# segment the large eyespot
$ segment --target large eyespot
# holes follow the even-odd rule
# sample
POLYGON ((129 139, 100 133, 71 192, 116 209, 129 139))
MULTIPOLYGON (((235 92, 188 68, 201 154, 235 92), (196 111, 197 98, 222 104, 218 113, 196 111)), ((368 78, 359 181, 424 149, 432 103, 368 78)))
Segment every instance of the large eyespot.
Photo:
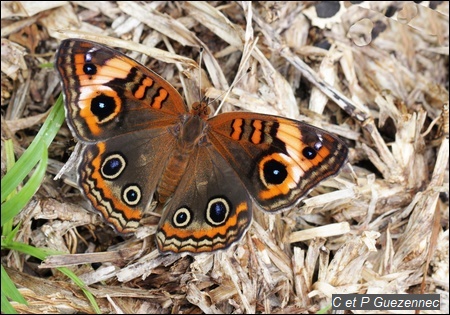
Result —
POLYGON ((276 185, 280 184, 284 182, 288 175, 287 169, 286 165, 277 160, 273 159, 272 159, 265 161, 262 166, 264 181, 265 183, 269 184, 276 185))
POLYGON ((95 64, 90 63, 86 63, 83 67, 83 72, 88 75, 95 75, 97 72, 97 66, 96 68, 95 64))
POLYGON ((118 178, 125 168, 127 164, 125 158, 120 154, 116 153, 110 155, 105 158, 102 164, 101 169, 101 173, 104 178, 112 180, 118 178))
POLYGON ((142 196, 141 194, 141 190, 139 186, 135 184, 130 184, 124 187, 122 194, 122 199, 126 204, 130 206, 134 206, 138 204, 140 201, 142 196))
POLYGON ((192 219, 191 211, 188 208, 184 207, 179 209, 175 212, 175 213, 172 219, 174 227, 182 228, 185 227, 189 225, 192 219))
POLYGON ((116 112, 116 107, 119 105, 116 103, 117 99, 115 97, 103 94, 101 94, 91 99, 90 109, 93 115, 95 115, 100 123, 111 119, 111 117, 114 117, 116 112))
POLYGON ((208 224, 215 226, 219 226, 225 223, 230 213, 230 206, 228 201, 223 198, 214 198, 209 201, 206 211, 206 219, 208 224))

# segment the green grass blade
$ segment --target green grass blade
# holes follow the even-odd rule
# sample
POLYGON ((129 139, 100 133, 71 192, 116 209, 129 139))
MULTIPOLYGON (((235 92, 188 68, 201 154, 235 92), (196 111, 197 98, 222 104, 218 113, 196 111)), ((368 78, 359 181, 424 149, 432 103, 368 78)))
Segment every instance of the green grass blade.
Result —
MULTIPOLYGON (((5 141, 4 146, 6 161, 6 166, 7 172, 11 170, 13 167, 15 163, 15 159, 14 152, 13 143, 11 139, 9 139, 5 141)), ((10 235, 13 228, 13 221, 11 220, 9 221, 1 221, 2 230, 1 233, 3 235, 10 235)), ((14 190, 8 195, 6 200, 16 194, 16 190, 14 190)))
MULTIPOLYGON (((9 301, 7 297, 4 293, 2 287, 1 297, 1 310, 2 314, 17 314, 17 312, 13 307, 9 301)), ((2 286, 3 286, 3 280, 2 282, 2 286)))
POLYGON ((1 266, 1 290, 6 296, 7 297, 17 302, 27 305, 27 302, 18 290, 7 273, 3 266, 1 266))
POLYGON ((1 180, 1 202, 3 203, 11 192, 20 184, 36 165, 40 159, 41 155, 36 154, 36 147, 44 143, 45 147, 47 148, 53 140, 64 121, 64 112, 62 95, 60 96, 54 106, 42 127, 31 144, 14 166, 1 180))
MULTIPOLYGON (((38 248, 19 242, 10 242, 10 244, 2 243, 2 248, 7 248, 13 250, 32 256, 41 260, 45 260, 48 255, 54 255, 61 254, 53 250, 38 248)), ((67 268, 63 267, 57 268, 57 270, 64 274, 72 280, 83 292, 90 302, 96 313, 100 313, 100 309, 94 297, 90 291, 89 291, 84 283, 77 275, 67 268)))
POLYGON ((48 159, 48 152, 43 143, 39 143, 35 148, 36 154, 40 161, 34 173, 27 182, 21 190, 4 203, 2 204, 1 213, 1 220, 2 224, 14 218, 25 206, 31 199, 39 188, 42 181, 45 175, 47 167, 48 159))

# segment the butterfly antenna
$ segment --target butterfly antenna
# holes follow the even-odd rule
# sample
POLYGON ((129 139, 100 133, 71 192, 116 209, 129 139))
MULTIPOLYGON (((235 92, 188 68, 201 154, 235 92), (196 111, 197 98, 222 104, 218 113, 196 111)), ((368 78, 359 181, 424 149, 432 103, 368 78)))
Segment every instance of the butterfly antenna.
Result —
POLYGON ((250 66, 245 73, 241 75, 238 79, 236 79, 228 89, 209 102, 210 104, 217 101, 218 99, 222 98, 222 100, 214 114, 215 115, 217 115, 218 114, 226 99, 228 95, 231 91, 247 74, 251 72, 252 68, 250 66))
MULTIPOLYGON (((200 47, 199 56, 199 96, 202 96, 202 86, 201 88, 202 80, 202 63, 204 50, 203 47, 200 47)), ((201 97, 202 102, 205 97, 201 97)))
POLYGON ((244 74, 242 74, 242 73, 244 69, 243 65, 245 65, 248 61, 250 57, 252 52, 258 41, 258 37, 257 37, 250 46, 248 46, 244 47, 244 51, 243 56, 240 63, 237 74, 236 73, 235 79, 232 83, 230 87, 224 93, 220 95, 215 99, 217 99, 224 95, 221 102, 218 107, 214 114, 215 115, 217 115, 220 111, 226 99, 230 93, 232 89, 236 86, 237 83, 241 81, 244 77, 246 75, 250 72, 252 68, 250 67, 247 68, 244 74), (247 49, 245 51, 245 48, 249 48, 247 49))

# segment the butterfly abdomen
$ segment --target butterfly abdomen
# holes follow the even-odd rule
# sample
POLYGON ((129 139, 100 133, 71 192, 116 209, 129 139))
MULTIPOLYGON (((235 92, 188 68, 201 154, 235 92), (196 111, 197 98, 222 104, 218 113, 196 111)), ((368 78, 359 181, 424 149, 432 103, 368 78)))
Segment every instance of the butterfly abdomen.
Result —
POLYGON ((167 161, 164 168, 163 173, 156 190, 159 202, 164 203, 175 191, 185 171, 192 153, 204 137, 205 123, 198 115, 192 115, 183 115, 179 124, 174 127, 171 131, 177 139, 177 141, 175 149, 167 161))
POLYGON ((166 166, 162 176, 158 184, 157 189, 158 201, 161 203, 165 203, 170 196, 172 196, 178 185, 181 179, 189 160, 189 154, 173 154, 169 159, 166 164, 166 166))

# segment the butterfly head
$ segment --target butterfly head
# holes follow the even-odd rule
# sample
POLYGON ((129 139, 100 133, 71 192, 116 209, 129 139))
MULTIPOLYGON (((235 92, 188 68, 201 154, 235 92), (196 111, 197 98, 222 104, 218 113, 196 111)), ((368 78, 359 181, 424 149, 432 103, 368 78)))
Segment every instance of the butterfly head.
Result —
POLYGON ((190 112, 192 114, 201 117, 201 118, 206 120, 209 116, 211 112, 210 108, 206 102, 204 101, 200 101, 202 102, 196 102, 192 104, 190 112))

